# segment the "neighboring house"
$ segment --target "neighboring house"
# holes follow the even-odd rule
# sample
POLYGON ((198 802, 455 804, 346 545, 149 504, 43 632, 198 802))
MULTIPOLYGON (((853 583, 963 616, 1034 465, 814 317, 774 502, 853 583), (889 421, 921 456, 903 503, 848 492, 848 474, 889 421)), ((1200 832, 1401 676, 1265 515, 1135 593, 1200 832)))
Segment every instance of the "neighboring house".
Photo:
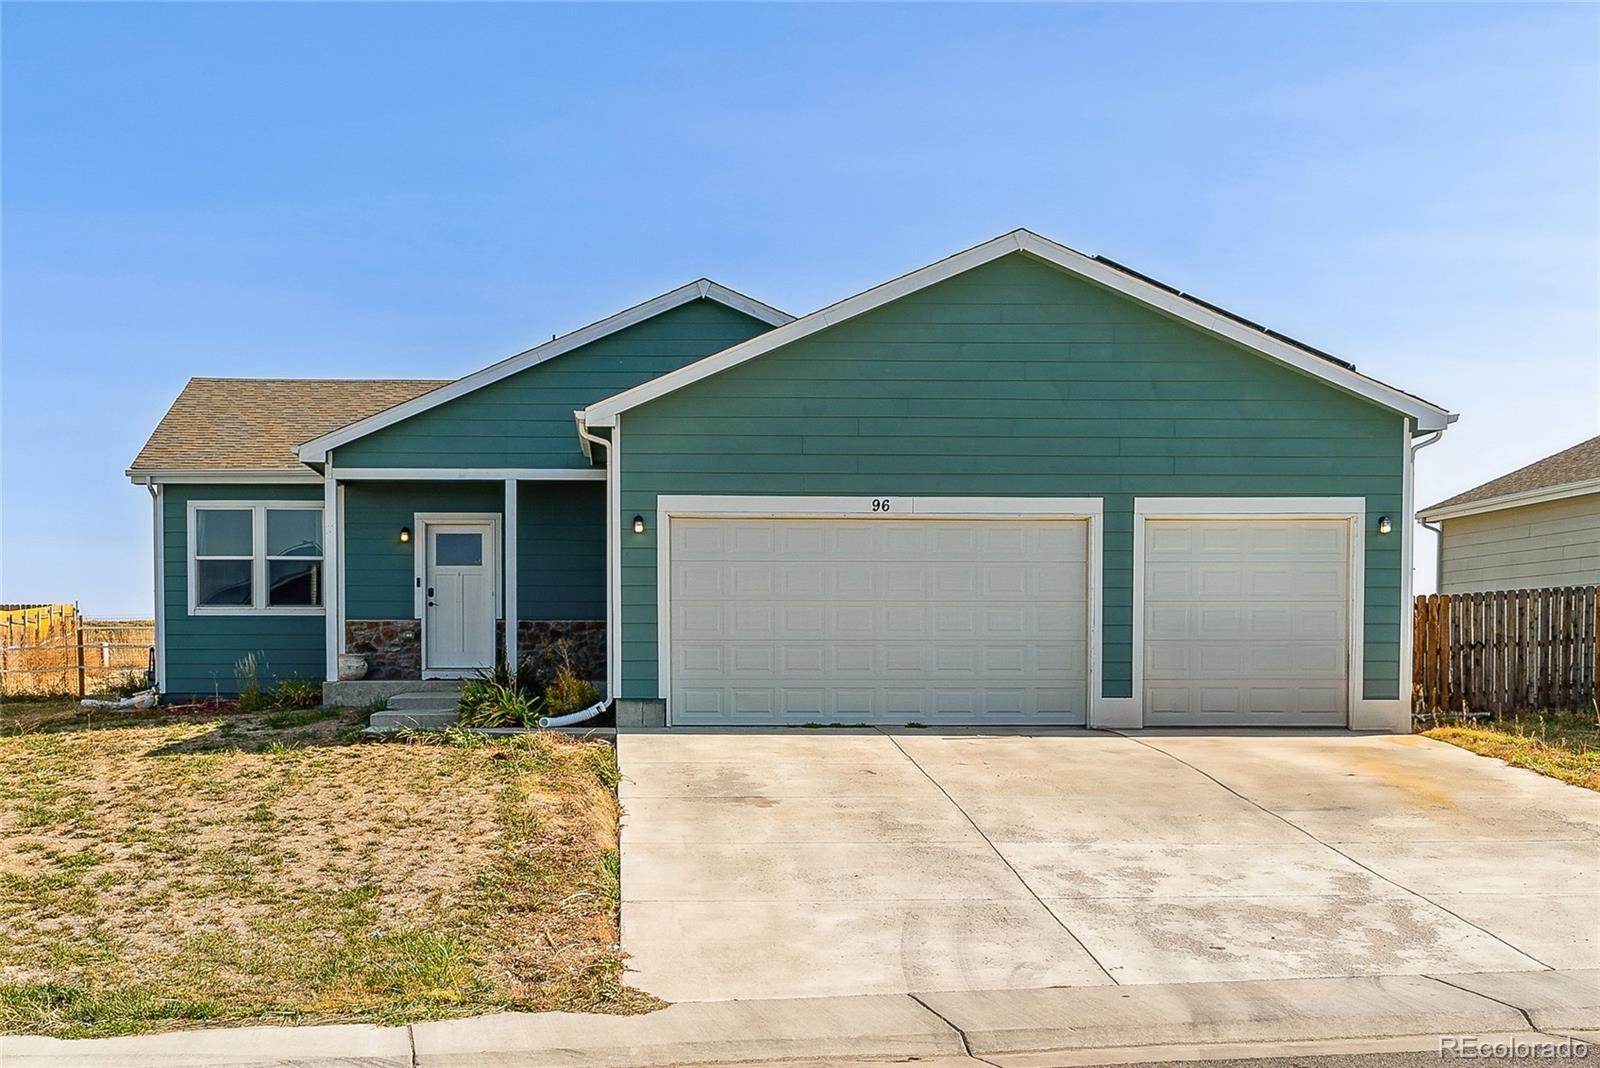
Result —
POLYGON ((1419 513, 1418 518, 1438 529, 1438 591, 1447 594, 1600 584, 1600 438, 1596 437, 1433 505, 1419 513))
POLYGON ((333 679, 342 650, 361 652, 377 678, 463 675, 502 658, 544 657, 562 640, 613 695, 655 703, 673 724, 869 722, 1179 725, 1285 724, 1408 730, 1411 464, 1415 439, 1443 430, 1454 416, 1327 355, 1107 261, 1018 230, 798 319, 702 280, 452 382, 191 381, 128 472, 155 497, 159 683, 168 695, 232 691, 235 661, 254 651, 264 674, 333 679))

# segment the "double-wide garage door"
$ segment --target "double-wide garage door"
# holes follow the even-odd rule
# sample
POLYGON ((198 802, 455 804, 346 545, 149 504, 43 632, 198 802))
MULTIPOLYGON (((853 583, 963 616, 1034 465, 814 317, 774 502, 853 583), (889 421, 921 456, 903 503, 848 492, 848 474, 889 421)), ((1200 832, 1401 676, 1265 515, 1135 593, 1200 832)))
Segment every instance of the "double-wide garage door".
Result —
POLYGON ((910 723, 1083 724, 1087 711, 1088 523, 1081 520, 674 518, 670 534, 670 699, 675 724, 910 723))

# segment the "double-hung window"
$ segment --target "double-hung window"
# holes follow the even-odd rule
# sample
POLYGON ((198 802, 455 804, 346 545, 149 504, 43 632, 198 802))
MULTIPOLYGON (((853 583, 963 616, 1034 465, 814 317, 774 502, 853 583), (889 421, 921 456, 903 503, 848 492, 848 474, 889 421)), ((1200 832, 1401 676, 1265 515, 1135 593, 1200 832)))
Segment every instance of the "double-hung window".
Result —
POLYGON ((192 502, 189 507, 189 607, 192 614, 321 614, 324 606, 322 512, 320 503, 282 502, 192 502))

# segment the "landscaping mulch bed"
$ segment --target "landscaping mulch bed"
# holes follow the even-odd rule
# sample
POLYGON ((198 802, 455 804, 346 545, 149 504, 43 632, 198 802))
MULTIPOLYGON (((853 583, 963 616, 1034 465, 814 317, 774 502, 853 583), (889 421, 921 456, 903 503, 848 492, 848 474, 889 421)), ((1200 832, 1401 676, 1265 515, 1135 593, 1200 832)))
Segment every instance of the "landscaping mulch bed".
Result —
POLYGON ((615 751, 609 743, 542 733, 498 740, 456 731, 383 742, 360 741, 366 715, 352 710, 279 710, 245 715, 216 704, 146 713, 84 712, 60 702, 0 706, 0 950, 0 1032, 76 1037, 250 1022, 407 1021, 506 1009, 626 1012, 651 1009, 658 1003, 623 986, 618 924, 618 856, 615 751))

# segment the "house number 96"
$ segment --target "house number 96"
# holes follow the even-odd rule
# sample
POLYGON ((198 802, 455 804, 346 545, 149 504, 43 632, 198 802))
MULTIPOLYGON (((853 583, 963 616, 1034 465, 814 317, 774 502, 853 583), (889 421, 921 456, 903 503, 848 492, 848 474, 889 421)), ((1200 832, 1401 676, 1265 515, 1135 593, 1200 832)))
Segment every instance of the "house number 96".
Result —
POLYGON ((886 498, 874 498, 871 503, 872 512, 882 513, 891 511, 891 500, 886 498))

